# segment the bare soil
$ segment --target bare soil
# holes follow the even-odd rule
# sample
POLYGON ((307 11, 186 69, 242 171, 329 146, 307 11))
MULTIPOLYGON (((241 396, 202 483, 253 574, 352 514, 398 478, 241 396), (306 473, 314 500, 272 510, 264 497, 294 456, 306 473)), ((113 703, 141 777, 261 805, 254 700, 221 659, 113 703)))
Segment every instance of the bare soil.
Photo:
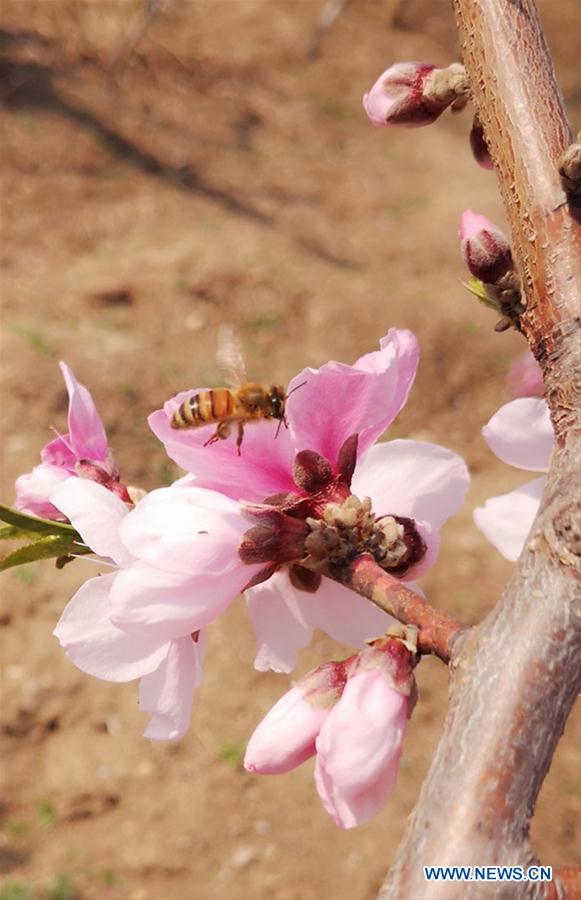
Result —
MULTIPOLYGON (((427 130, 386 132, 372 129, 361 112, 361 95, 393 59, 427 59, 443 65, 458 56, 451 13, 445 0, 366 0, 348 5, 314 61, 304 55, 323 0, 166 1, 133 48, 143 6, 132 0, 4 0, 0 14, 3 218, 2 230, 4 497, 10 503, 14 478, 34 465, 51 426, 65 427, 66 397, 55 362, 64 358, 95 394, 125 481, 148 488, 171 481, 177 473, 146 426, 146 415, 178 390, 219 380, 214 361, 216 326, 232 322, 243 336, 250 369, 258 380, 286 382, 299 368, 332 358, 348 361, 373 348, 391 325, 414 329, 424 354, 412 397, 389 434, 441 442, 464 455, 474 474, 466 509, 445 528, 441 561, 424 583, 431 602, 476 623, 494 604, 511 570, 471 524, 474 505, 527 479, 491 457, 479 429, 507 397, 507 366, 524 347, 516 334, 495 334, 494 319, 463 290, 456 234, 459 213, 468 206, 504 223, 494 177, 473 164, 467 145, 469 113, 445 117, 427 130)), ((5 872, 1 900, 366 900, 373 897, 396 850, 441 730, 446 707, 446 673, 437 661, 425 660, 418 671, 420 691, 394 796, 376 820, 352 832, 339 831, 319 805, 309 763, 283 778, 257 778, 240 770, 241 751, 254 725, 288 686, 289 678, 253 671, 253 638, 240 600, 211 628, 205 678, 196 698, 191 733, 176 746, 145 741, 135 685, 113 685, 90 679, 67 662, 51 633, 64 605, 87 574, 81 560, 58 573, 49 562, 3 575, 2 786, 0 861, 5 872)), ((581 716, 577 707, 558 748, 533 824, 533 840, 544 864, 580 864, 581 716)), ((540 3, 573 123, 580 126, 581 100, 576 74, 581 9, 576 0, 540 3)), ((341 651, 322 634, 301 657, 300 672, 341 651)))

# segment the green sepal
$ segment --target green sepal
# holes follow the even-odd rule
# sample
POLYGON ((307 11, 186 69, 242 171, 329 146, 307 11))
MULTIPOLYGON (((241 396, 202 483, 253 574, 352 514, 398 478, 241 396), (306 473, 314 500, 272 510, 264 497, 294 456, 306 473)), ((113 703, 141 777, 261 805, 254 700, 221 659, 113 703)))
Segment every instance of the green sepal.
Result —
POLYGON ((0 571, 44 559, 67 557, 71 554, 84 555, 92 552, 90 548, 75 542, 76 535, 73 531, 73 536, 47 535, 16 550, 0 561, 0 571))
POLYGON ((486 306, 499 312, 499 304, 489 295, 485 285, 481 280, 474 276, 472 276, 469 282, 462 282, 463 286, 471 293, 482 303, 486 306))

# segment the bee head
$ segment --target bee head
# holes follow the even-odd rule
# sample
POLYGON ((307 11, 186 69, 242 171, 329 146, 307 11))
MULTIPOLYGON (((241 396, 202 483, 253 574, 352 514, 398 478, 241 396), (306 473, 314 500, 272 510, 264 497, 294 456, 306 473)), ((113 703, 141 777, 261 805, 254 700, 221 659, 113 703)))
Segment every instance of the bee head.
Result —
POLYGON ((269 397, 270 413, 273 419, 284 419, 286 395, 284 389, 279 386, 272 386, 269 392, 269 397))

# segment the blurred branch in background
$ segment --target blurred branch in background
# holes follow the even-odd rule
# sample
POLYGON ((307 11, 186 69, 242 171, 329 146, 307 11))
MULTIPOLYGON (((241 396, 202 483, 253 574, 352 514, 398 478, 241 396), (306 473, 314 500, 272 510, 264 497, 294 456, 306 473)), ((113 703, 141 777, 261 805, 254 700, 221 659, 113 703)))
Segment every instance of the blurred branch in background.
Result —
MULTIPOLYGON (((325 4, 313 31, 306 52, 306 58, 313 62, 319 57, 322 51, 322 45, 326 37, 344 11, 350 0, 326 0, 325 4)), ((402 0, 384 0, 386 24, 386 28, 392 25, 402 4, 402 0)))

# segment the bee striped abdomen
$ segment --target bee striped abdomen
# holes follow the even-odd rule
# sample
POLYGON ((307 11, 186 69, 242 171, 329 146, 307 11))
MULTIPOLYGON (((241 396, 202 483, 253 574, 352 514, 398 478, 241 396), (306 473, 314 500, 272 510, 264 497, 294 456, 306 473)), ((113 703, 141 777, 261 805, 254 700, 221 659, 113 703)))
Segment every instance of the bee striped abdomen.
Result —
POLYGON ((194 395, 183 403, 174 414, 171 423, 173 428, 182 429, 193 428, 208 424, 225 420, 233 414, 233 399, 228 389, 213 389, 194 395))

